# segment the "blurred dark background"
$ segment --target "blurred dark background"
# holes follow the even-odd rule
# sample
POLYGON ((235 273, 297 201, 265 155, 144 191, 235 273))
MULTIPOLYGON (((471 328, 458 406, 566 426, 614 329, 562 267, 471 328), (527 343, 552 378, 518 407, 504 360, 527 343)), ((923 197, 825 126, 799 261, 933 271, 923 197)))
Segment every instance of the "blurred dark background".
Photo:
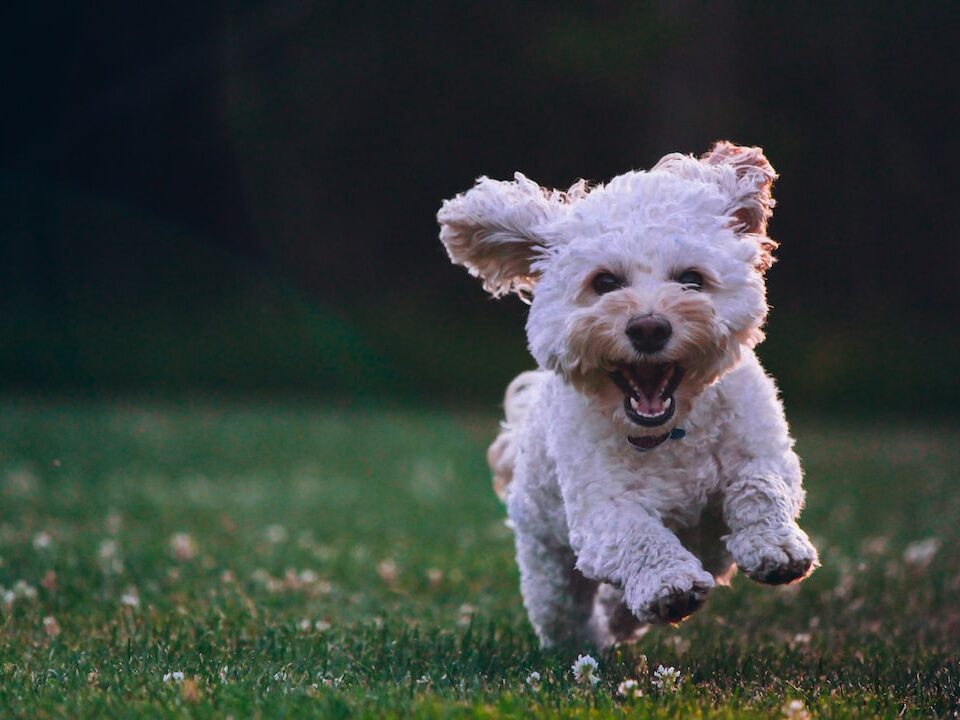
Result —
POLYGON ((675 151, 700 153, 719 137, 763 146, 781 175, 771 235, 783 244, 768 280, 773 311, 762 356, 794 408, 849 413, 956 413, 960 400, 957 276, 960 246, 953 220, 960 120, 959 12, 955 2, 892 3, 628 2, 341 3, 272 1, 181 4, 25 4, 5 11, 4 149, 0 166, 0 387, 8 393, 214 392, 307 395, 347 401, 436 402, 492 407, 512 374, 529 366, 522 331, 525 307, 515 298, 493 303, 463 270, 449 266, 433 219, 441 200, 467 188, 481 173, 505 179, 518 169, 545 185, 566 186, 579 177, 602 180, 675 151))

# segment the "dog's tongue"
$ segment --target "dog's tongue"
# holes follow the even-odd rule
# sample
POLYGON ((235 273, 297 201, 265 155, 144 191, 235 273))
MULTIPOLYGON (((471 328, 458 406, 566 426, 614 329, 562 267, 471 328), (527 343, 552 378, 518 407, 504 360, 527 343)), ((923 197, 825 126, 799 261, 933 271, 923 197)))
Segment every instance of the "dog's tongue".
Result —
POLYGON ((661 393, 667 382, 671 373, 663 371, 662 366, 650 365, 648 366, 641 366, 636 369, 634 376, 635 385, 640 390, 633 402, 635 409, 644 414, 651 415, 659 415, 665 411, 664 399, 661 398, 661 393))
POLYGON ((663 414, 666 410, 665 403, 659 396, 659 390, 656 391, 653 396, 647 394, 646 390, 642 388, 642 392, 636 397, 631 397, 631 403, 636 411, 646 415, 654 416, 663 414))

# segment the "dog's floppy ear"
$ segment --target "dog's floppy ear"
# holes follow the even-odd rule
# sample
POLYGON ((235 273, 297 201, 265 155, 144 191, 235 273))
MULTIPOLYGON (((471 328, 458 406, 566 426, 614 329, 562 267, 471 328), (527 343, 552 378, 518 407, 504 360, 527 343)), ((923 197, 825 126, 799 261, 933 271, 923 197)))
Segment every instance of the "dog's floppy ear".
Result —
POLYGON ((441 225, 440 238, 446 248, 452 262, 463 265, 474 275, 481 278, 485 289, 496 297, 513 291, 523 296, 531 292, 536 282, 536 273, 530 266, 550 243, 539 231, 559 216, 571 198, 568 194, 547 190, 517 172, 514 181, 498 181, 480 177, 472 189, 444 202, 436 218, 441 225))
POLYGON ((764 234, 766 230, 766 225, 775 204, 771 194, 771 186, 777 175, 775 171, 759 147, 748 147, 738 146, 726 141, 718 141, 700 160, 707 165, 731 166, 735 174, 735 186, 731 187, 733 204, 731 208, 732 212, 742 223, 744 232, 764 234))
POLYGON ((739 146, 727 141, 718 141, 699 161, 705 165, 733 171, 721 173, 719 180, 721 186, 731 198, 730 214, 737 219, 739 232, 757 235, 761 250, 758 268, 763 272, 773 264, 772 252, 778 244, 766 236, 766 226, 776 203, 771 194, 771 188, 777 174, 760 147, 739 146))

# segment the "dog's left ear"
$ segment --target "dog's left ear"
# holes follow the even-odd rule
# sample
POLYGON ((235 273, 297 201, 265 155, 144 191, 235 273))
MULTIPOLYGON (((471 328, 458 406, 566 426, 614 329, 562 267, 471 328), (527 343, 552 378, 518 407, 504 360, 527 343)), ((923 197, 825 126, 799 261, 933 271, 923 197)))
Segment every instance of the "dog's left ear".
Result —
POLYGON ((537 279, 537 272, 531 267, 551 243, 544 230, 567 209, 574 198, 571 194, 544 188, 517 172, 514 181, 498 181, 480 177, 472 189, 444 202, 436 217, 441 226, 440 237, 453 263, 464 265, 472 274, 481 278, 485 289, 496 297, 513 292, 524 298, 531 293, 537 279))
POLYGON ((771 188, 777 174, 760 147, 738 146, 727 141, 718 141, 699 161, 705 165, 731 169, 733 174, 720 179, 721 185, 730 196, 731 202, 729 213, 736 218, 738 232, 756 235, 761 252, 757 268, 764 272, 774 261, 772 253, 778 244, 766 236, 767 222, 776 203, 771 194, 771 188))

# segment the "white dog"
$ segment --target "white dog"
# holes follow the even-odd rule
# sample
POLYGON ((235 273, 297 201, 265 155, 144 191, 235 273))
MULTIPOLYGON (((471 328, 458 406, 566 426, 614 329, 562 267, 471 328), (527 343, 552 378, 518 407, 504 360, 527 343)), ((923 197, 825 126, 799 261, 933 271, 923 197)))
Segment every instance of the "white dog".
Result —
POLYGON ((753 354, 767 313, 764 278, 776 244, 765 235, 774 203, 769 192, 776 174, 760 149, 719 142, 702 159, 671 153, 650 170, 624 173, 604 186, 591 187, 581 181, 565 192, 545 189, 518 173, 512 183, 480 178, 473 189, 444 203, 438 214, 443 242, 453 262, 466 266, 495 297, 512 291, 532 300, 526 327, 530 349, 541 370, 521 374, 507 390, 504 427, 488 455, 515 530, 523 599, 542 644, 589 641, 601 647, 636 637, 647 623, 675 623, 696 610, 716 583, 726 583, 738 567, 756 581, 775 584, 800 580, 818 564, 817 552, 796 522, 803 504, 802 474, 775 386, 753 354))

